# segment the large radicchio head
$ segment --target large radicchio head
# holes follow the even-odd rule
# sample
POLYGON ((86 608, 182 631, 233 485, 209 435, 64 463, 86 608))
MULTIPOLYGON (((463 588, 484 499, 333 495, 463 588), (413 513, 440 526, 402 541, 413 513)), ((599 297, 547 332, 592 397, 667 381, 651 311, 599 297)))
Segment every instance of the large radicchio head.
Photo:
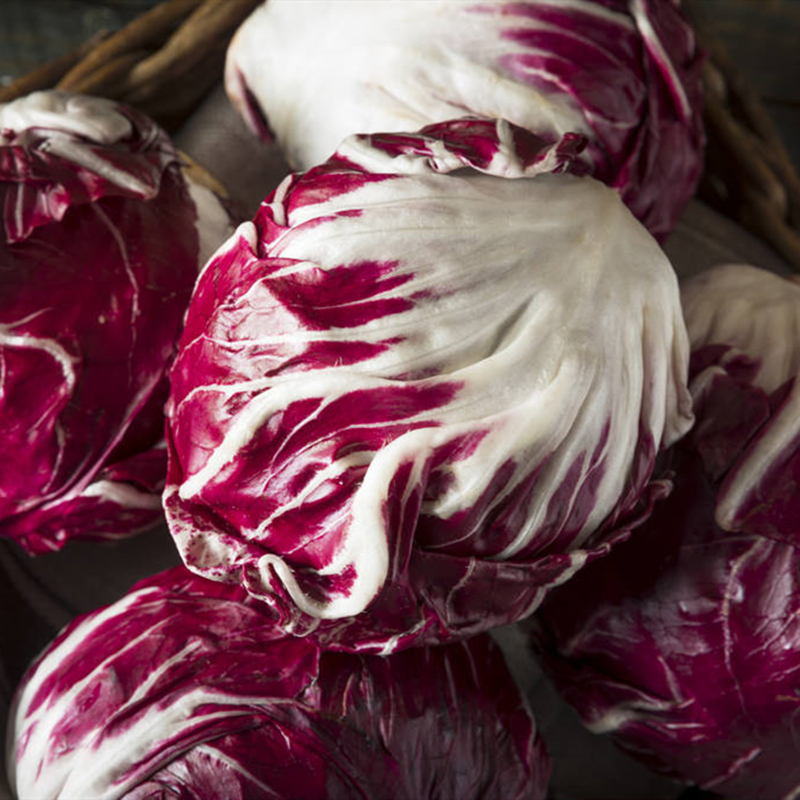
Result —
POLYGON ((167 395, 166 369, 172 357, 199 264, 231 231, 227 211, 207 189, 188 185, 181 171, 181 159, 164 132, 142 114, 107 100, 42 91, 0 107, 0 341, 0 495, 0 535, 15 539, 33 553, 56 549, 75 536, 105 538, 128 534, 161 520, 160 494, 166 469, 162 407, 167 395))
POLYGON ((469 120, 432 127, 422 134, 355 137, 322 166, 287 179, 207 266, 196 287, 174 372, 168 409, 170 465, 165 501, 169 526, 187 566, 208 578, 239 583, 275 608, 285 629, 313 636, 333 647, 380 651, 471 634, 530 614, 546 590, 607 549, 615 534, 632 524, 656 486, 647 487, 657 449, 683 433, 691 421, 685 379, 687 348, 675 276, 657 244, 612 192, 594 179, 556 173, 574 153, 573 137, 551 146, 505 123, 469 120))
POLYGON ((550 765, 531 716, 498 650, 487 635, 444 647, 412 649, 388 658, 323 652, 307 639, 287 637, 278 630, 267 608, 238 588, 208 582, 179 567, 141 582, 115 604, 77 619, 56 638, 24 677, 15 700, 9 739, 9 771, 18 798, 153 800, 166 797, 208 799, 292 797, 298 800, 434 800, 479 800, 490 796, 510 800, 544 800, 550 765))
POLYGON ((621 745, 656 769, 737 800, 794 798, 800 790, 797 725, 800 708, 797 673, 800 663, 800 564, 798 508, 800 468, 800 286, 774 274, 743 265, 729 265, 705 272, 685 284, 682 296, 692 348, 690 387, 698 423, 668 454, 676 489, 633 537, 546 598, 536 628, 536 638, 557 684, 593 731, 610 733, 621 745))
POLYGON ((635 215, 659 238, 671 231, 700 176, 703 140, 700 59, 692 31, 674 0, 576 0, 566 3, 549 0, 382 0, 376 3, 359 0, 271 0, 258 8, 239 30, 229 50, 226 72, 227 93, 257 134, 274 135, 296 168, 308 168, 329 157, 348 134, 416 130, 426 125, 468 115, 505 119, 553 142, 569 130, 585 134, 589 144, 581 159, 596 178, 618 190, 635 215))

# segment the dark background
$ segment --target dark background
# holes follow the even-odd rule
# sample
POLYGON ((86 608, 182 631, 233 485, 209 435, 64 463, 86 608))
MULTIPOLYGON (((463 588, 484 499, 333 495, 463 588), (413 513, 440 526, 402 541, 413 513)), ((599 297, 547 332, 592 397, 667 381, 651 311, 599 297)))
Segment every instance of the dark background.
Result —
POLYGON ((9 83, 11 79, 32 69, 43 62, 69 51, 101 29, 116 30, 145 10, 157 4, 157 0, 0 0, 0 86, 9 83))

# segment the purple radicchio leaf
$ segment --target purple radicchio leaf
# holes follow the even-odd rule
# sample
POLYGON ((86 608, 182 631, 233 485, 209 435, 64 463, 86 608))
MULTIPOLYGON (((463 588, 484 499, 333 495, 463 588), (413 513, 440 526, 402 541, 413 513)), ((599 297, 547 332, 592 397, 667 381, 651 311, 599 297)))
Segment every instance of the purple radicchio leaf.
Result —
POLYGON ((353 137, 328 163, 288 178, 208 265, 197 283, 172 377, 168 415, 170 464, 165 497, 168 524, 187 567, 208 578, 240 583, 275 609, 284 628, 335 648, 386 653, 410 645, 465 636, 527 616, 549 587, 563 581, 634 525, 663 486, 648 482, 658 448, 683 434, 691 421, 686 385, 687 348, 674 273, 654 240, 609 189, 593 179, 541 171, 560 168, 571 144, 542 145, 535 156, 529 135, 504 123, 477 122, 471 136, 464 120, 423 135, 353 137), (507 181, 466 167, 489 160, 521 178, 507 181))
POLYGON ((796 404, 800 287, 776 275, 742 265, 729 265, 705 272, 683 286, 682 297, 693 350, 690 383, 697 424, 668 454, 676 488, 632 538, 550 595, 540 610, 534 633, 555 681, 592 730, 610 733, 622 746, 654 768, 734 800, 776 800, 795 796, 800 789, 800 748, 796 734, 800 705, 797 675, 800 646, 800 552, 797 548, 797 429, 800 419, 796 404))
POLYGON ((308 169, 329 157, 344 138, 351 134, 418 130, 427 125, 461 117, 502 118, 549 141, 558 141, 570 130, 586 136, 589 144, 581 159, 572 162, 619 192, 632 211, 660 239, 673 229, 700 176, 703 145, 701 59, 692 30, 676 2, 669 0, 583 0, 566 4, 543 0, 427 0, 423 3, 387 0, 377 3, 337 0, 308 1, 276 0, 259 6, 239 29, 228 51, 225 86, 231 99, 255 134, 267 138, 275 137, 296 169, 308 169))
POLYGON ((141 582, 115 604, 77 619, 64 630, 28 671, 17 693, 12 712, 10 774, 19 800, 33 797, 138 800, 172 797, 198 800, 291 797, 300 800, 424 800, 466 800, 493 797, 544 800, 550 765, 532 718, 496 647, 487 636, 439 648, 415 648, 388 658, 322 652, 308 640, 282 635, 266 606, 236 587, 205 581, 180 566, 141 582))
POLYGON ((189 187, 181 172, 181 159, 163 131, 140 113, 103 99, 41 91, 0 107, 0 208, 4 234, 0 242, 0 451, 7 455, 0 467, 0 535, 17 540, 32 554, 58 549, 70 538, 111 538, 139 531, 163 519, 160 501, 166 470, 166 452, 163 439, 163 406, 168 390, 166 370, 172 359, 200 259, 198 223, 222 236, 230 222, 218 203, 209 217, 210 199, 197 206, 201 191, 189 187))

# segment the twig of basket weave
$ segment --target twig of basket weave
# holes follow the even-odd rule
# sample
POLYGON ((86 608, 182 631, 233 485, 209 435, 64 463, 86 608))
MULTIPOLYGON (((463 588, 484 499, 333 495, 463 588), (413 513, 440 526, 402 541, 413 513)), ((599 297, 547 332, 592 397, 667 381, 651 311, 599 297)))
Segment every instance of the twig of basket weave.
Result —
POLYGON ((172 36, 161 49, 131 69, 123 86, 122 95, 132 104, 140 104, 154 93, 161 76, 187 75, 202 61, 202 57, 218 43, 227 41, 243 18, 259 4, 262 0, 205 0, 172 36))
POLYGON ((207 51, 202 60, 189 72, 177 71, 148 85, 138 96, 123 93, 119 99, 136 106, 156 120, 167 130, 171 132, 177 130, 194 109, 220 80, 223 70, 227 42, 222 42, 207 51))
POLYGON ((148 50, 136 49, 120 53, 99 66, 93 71, 84 75, 71 86, 64 86, 63 82, 59 82, 56 88, 77 93, 99 95, 116 98, 119 93, 119 88, 124 82, 131 69, 149 54, 148 50))
POLYGON ((706 35, 700 42, 710 56, 704 68, 705 118, 707 141, 705 172, 700 187, 701 197, 767 241, 796 269, 800 272, 800 178, 773 123, 753 88, 728 57, 721 45, 706 35))
POLYGON ((789 206, 787 213, 791 215, 794 225, 800 224, 800 178, 772 118, 765 109, 753 87, 741 74, 719 44, 715 44, 712 56, 716 67, 728 84, 728 96, 733 112, 741 117, 748 128, 755 134, 754 141, 761 145, 759 151, 763 159, 780 178, 788 194, 789 206))
POLYGON ((89 93, 98 86, 98 80, 92 77, 107 68, 109 64, 136 51, 150 50, 161 45, 175 28, 182 21, 201 4, 202 0, 168 0, 154 7, 130 22, 89 53, 65 75, 58 81, 57 88, 67 91, 89 93))

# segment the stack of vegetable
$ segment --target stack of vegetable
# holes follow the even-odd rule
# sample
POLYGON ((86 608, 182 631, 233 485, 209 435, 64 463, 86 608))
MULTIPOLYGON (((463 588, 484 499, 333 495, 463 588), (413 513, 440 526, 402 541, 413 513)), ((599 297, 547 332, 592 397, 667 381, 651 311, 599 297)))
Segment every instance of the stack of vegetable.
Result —
MULTIPOLYGON (((550 765, 530 710, 486 632, 545 610, 539 629, 558 639, 554 617, 579 602, 560 600, 632 547, 667 546, 670 536, 653 531, 685 469, 674 453, 703 435, 697 389, 688 385, 690 348, 676 276, 660 245, 695 188, 701 166, 699 54, 675 0, 332 2, 269 0, 241 28, 229 50, 226 79, 231 98, 256 134, 275 137, 298 172, 289 175, 231 235, 231 205, 184 180, 179 152, 153 123, 128 107, 75 95, 43 93, 0 107, 0 172, 5 232, 0 259, 0 438, 13 459, 0 467, 0 532, 34 553, 61 547, 67 539, 124 537, 165 520, 184 565, 147 578, 112 605, 78 618, 37 658, 20 682, 10 717, 9 774, 18 797, 545 798, 550 765)), ((580 628, 591 621, 595 602, 567 622, 580 628)), ((770 385, 766 406, 785 401, 786 389, 770 385)))

